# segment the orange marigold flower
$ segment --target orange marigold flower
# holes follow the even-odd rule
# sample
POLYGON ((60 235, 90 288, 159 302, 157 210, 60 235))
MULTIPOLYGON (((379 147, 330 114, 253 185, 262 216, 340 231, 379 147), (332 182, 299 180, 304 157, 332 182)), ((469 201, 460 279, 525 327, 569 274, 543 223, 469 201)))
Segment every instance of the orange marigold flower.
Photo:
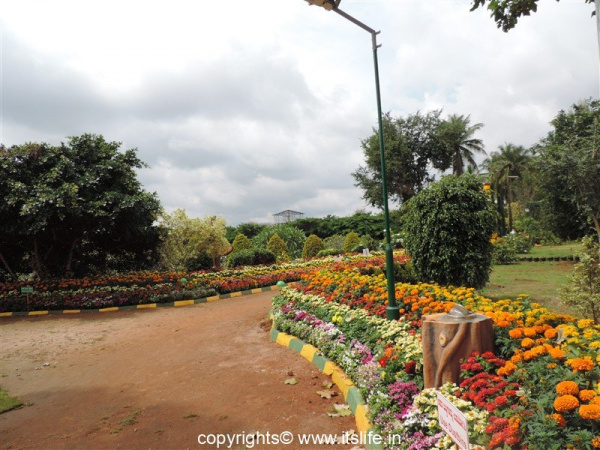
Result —
POLYGON ((517 368, 517 366, 513 363, 509 361, 505 364, 505 365, 497 370, 497 374, 501 376, 507 375, 511 375, 517 368))
POLYGON ((524 348, 530 348, 535 344, 533 340, 529 338, 526 338, 521 341, 521 346, 524 348))
POLYGON ((560 349, 560 348, 555 347, 553 348, 548 350, 548 353, 555 359, 563 359, 566 352, 565 351, 560 349))
POLYGON ((598 405, 582 405, 579 409, 579 414, 583 419, 590 420, 600 420, 600 406, 598 405))
POLYGON ((589 371, 594 369, 594 363, 590 356, 586 356, 583 358, 579 358, 571 359, 567 360, 567 364, 571 367, 574 372, 589 371))
POLYGON ((549 329, 544 332, 544 336, 548 339, 553 339, 557 336, 557 332, 556 329, 549 329))
POLYGON ((593 398, 590 402, 590 404, 597 405, 599 405, 600 407, 600 396, 597 396, 593 398))
POLYGON ((593 399, 596 395, 595 391, 593 390, 581 390, 579 393, 579 399, 582 401, 587 402, 593 399))
POLYGON ((559 426, 564 427, 567 425, 566 421, 562 415, 557 413, 555 413, 550 416, 557 422, 557 423, 559 426))
POLYGON ((513 339, 519 339, 523 337, 523 333, 521 328, 516 328, 509 331, 509 337, 513 339))
POLYGON ((579 400, 575 397, 571 395, 562 395, 564 396, 557 397, 554 401, 554 408, 559 412, 570 411, 576 409, 579 405, 579 400))
POLYGON ((592 441, 592 447, 595 448, 600 448, 600 437, 594 437, 592 441))
POLYGON ((527 327, 523 329, 523 332, 526 337, 533 337, 537 334, 535 330, 533 328, 527 327))
POLYGON ((535 332, 538 334, 542 334, 544 331, 544 327, 541 325, 537 325, 533 327, 535 332))
POLYGON ((555 363, 550 363, 545 366, 549 369, 555 369, 557 366, 557 364, 555 363))
POLYGON ((579 393, 579 389, 578 384, 572 381, 563 381, 559 383, 558 383, 556 387, 556 390, 557 394, 561 396, 566 395, 576 395, 579 393))

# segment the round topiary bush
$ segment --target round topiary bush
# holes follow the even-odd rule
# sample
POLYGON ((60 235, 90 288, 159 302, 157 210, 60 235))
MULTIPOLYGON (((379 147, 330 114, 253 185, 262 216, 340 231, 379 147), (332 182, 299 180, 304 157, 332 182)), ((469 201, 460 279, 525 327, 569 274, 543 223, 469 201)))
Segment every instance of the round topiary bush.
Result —
POLYGON ((229 267, 249 266, 258 265, 265 265, 274 264, 276 261, 275 253, 264 249, 256 249, 245 249, 234 253, 229 256, 229 267))
POLYGON ((312 233, 307 239, 304 245, 302 253, 302 259, 309 259, 315 257, 320 251, 324 249, 324 245, 322 239, 312 233))
POLYGON ((419 279, 425 281, 433 281, 439 284, 481 288, 488 282, 492 258, 492 244, 490 240, 497 217, 492 205, 483 190, 480 182, 472 175, 455 176, 451 175, 443 178, 411 199, 405 206, 406 212, 403 216, 403 224, 406 234, 404 243, 413 263, 415 271, 419 279))
POLYGON ((269 240, 267 244, 267 250, 275 254, 277 259, 286 259, 289 255, 288 247, 286 243, 278 234, 279 233, 274 233, 269 240))
POLYGON ((349 253, 354 252, 357 247, 362 243, 358 234, 354 232, 349 232, 346 236, 343 246, 343 250, 345 253, 349 253))
POLYGON ((239 233, 235 238, 232 244, 233 248, 233 253, 236 253, 242 250, 245 250, 250 249, 253 247, 252 243, 245 234, 239 233))

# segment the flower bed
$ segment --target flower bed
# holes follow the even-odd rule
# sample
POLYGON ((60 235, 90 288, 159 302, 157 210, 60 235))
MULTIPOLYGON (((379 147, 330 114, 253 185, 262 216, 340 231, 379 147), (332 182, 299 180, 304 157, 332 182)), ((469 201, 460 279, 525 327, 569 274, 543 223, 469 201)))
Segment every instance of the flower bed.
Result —
MULTIPOLYGON (((89 278, 40 281, 36 282, 0 283, 0 312, 76 309, 94 309, 107 307, 156 303, 167 303, 179 300, 195 299, 273 285, 280 281, 290 282, 299 280, 301 276, 314 269, 335 263, 334 258, 323 258, 301 263, 228 269, 220 271, 182 272, 144 272, 89 278), (31 286, 34 292, 29 294, 21 294, 21 287, 31 286), (185 277, 186 283, 180 282, 185 277)), ((370 263, 378 263, 378 257, 369 258, 370 263)), ((349 260, 363 257, 354 257, 349 260)))
POLYGON ((438 426, 434 389, 422 390, 421 315, 447 311, 456 303, 493 318, 497 351, 473 356, 463 362, 460 386, 446 384, 441 390, 468 417, 471 442, 491 449, 498 448, 562 449, 600 448, 600 326, 595 326, 588 320, 577 320, 570 316, 555 314, 522 297, 512 300, 493 301, 478 295, 473 289, 446 287, 423 283, 415 285, 398 283, 395 292, 403 316, 396 323, 384 320, 387 299, 385 277, 364 261, 360 263, 341 263, 305 274, 299 287, 284 290, 273 302, 274 325, 280 330, 294 335, 318 347, 324 355, 340 365, 360 389, 369 407, 369 419, 383 436, 401 436, 401 449, 451 448, 451 443, 438 426))

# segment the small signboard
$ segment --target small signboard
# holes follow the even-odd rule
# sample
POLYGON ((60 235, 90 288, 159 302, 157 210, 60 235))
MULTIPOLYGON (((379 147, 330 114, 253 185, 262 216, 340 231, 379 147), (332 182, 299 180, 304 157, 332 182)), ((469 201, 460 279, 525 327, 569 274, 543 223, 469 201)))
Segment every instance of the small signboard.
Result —
POLYGON ((438 417, 440 426, 450 437, 460 450, 468 450, 469 448, 468 422, 465 415, 444 396, 438 390, 437 395, 438 417))
POLYGON ((34 288, 30 286, 24 286, 20 288, 21 293, 24 294, 30 294, 34 292, 34 288))
POLYGON ((364 250, 363 248, 363 252, 362 250, 364 256, 368 256, 370 255, 370 251, 369 248, 365 248, 364 250))

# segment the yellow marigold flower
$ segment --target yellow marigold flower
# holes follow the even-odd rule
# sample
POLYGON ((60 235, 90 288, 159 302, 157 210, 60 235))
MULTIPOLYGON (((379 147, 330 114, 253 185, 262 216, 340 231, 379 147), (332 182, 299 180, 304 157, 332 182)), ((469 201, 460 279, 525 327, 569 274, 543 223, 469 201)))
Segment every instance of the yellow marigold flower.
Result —
POLYGON ((557 336, 557 332, 556 329, 549 329, 544 332, 544 336, 548 339, 553 339, 557 336))
POLYGON ((579 393, 579 389, 578 384, 572 381, 563 381, 559 383, 558 383, 556 387, 556 390, 557 394, 561 396, 566 395, 576 395, 579 393))
POLYGON ((596 394, 594 390, 581 390, 579 393, 579 399, 584 402, 588 402, 596 397, 596 394))
POLYGON ((593 370, 594 366, 594 362, 592 360, 590 356, 586 356, 583 358, 576 358, 567 360, 567 364, 571 367, 574 372, 578 372, 587 371, 593 370))
POLYGON ((528 338, 526 338, 521 341, 521 346, 524 348, 532 348, 535 343, 532 339, 528 338))
POLYGON ((594 349, 600 349, 600 341, 594 341, 589 344, 589 348, 594 349))
POLYGON ((600 420, 600 406, 598 405, 582 405, 579 409, 579 414, 583 419, 590 420, 600 420))
POLYGON ((520 328, 516 328, 509 331, 509 337, 513 339, 518 339, 522 338, 523 334, 522 329, 520 328))
POLYGON ((557 423, 559 426, 564 427, 567 425, 566 421, 562 415, 557 413, 555 413, 550 416, 557 422, 557 423))
POLYGON ((579 400, 572 395, 562 395, 564 396, 557 397, 554 401, 554 407, 558 412, 571 411, 575 409, 579 406, 579 400))
POLYGON ((557 366, 557 364, 555 363, 550 363, 545 366, 549 369, 555 369, 557 366))
POLYGON ((581 329, 584 329, 589 327, 593 325, 594 323, 594 321, 590 319, 582 319, 577 322, 577 327, 581 329))

